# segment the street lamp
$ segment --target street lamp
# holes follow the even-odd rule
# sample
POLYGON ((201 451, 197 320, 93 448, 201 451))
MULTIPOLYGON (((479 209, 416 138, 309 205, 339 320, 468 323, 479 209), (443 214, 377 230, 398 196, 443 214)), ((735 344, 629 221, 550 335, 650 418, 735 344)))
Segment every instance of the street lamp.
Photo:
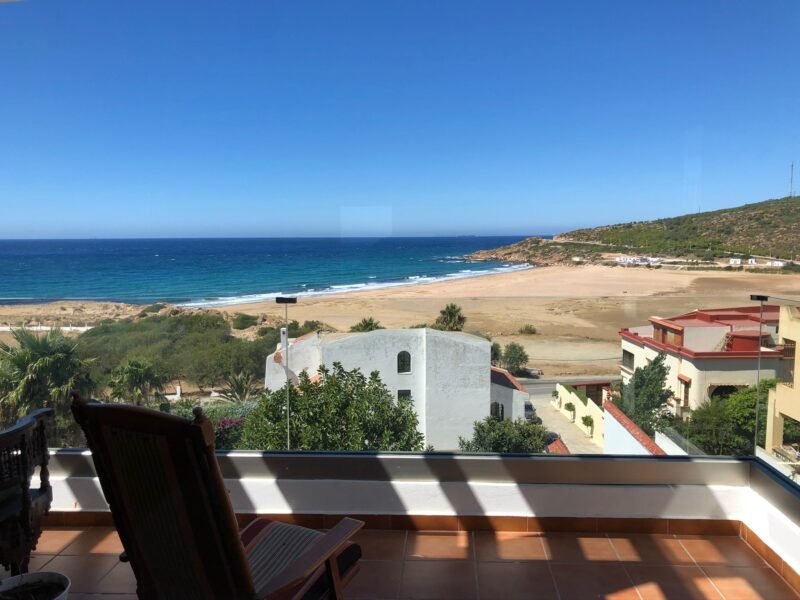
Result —
POLYGON ((288 310, 288 305, 297 303, 297 297, 285 297, 279 296, 275 298, 277 304, 283 304, 285 308, 285 327, 281 334, 281 338, 284 348, 283 359, 286 377, 286 424, 287 446, 287 452, 290 448, 290 384, 291 386, 289 371, 289 333, 288 310))
POLYGON ((755 421, 754 428, 754 456, 756 455, 758 444, 758 428, 759 408, 761 391, 760 386, 761 365, 762 347, 763 313, 764 307, 764 302, 768 301, 769 297, 765 295, 751 294, 750 301, 758 301, 760 305, 759 335, 758 340, 757 374, 756 391, 755 421))

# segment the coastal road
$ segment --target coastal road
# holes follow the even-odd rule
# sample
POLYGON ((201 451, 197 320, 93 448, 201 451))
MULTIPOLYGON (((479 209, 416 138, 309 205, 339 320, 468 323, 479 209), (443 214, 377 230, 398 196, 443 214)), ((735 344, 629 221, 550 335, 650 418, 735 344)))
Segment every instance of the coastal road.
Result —
POLYGON ((556 388, 557 383, 570 384, 607 379, 611 381, 619 380, 619 374, 602 376, 588 376, 540 379, 524 378, 518 378, 523 387, 531 394, 531 400, 537 415, 542 419, 542 424, 547 430, 559 434, 564 442, 573 454, 601 454, 604 450, 589 438, 578 427, 551 405, 552 393, 556 388))

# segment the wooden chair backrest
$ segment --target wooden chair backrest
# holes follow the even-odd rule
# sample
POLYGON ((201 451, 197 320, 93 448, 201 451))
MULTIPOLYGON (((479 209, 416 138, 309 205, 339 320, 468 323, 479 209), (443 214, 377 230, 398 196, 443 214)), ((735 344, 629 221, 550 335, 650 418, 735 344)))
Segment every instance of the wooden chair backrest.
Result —
POLYGON ((22 418, 13 426, 0 432, 0 492, 7 489, 19 487, 25 496, 30 488, 30 482, 36 468, 40 467, 40 490, 45 491, 49 486, 49 477, 47 466, 49 457, 47 441, 47 427, 53 423, 54 411, 51 407, 37 410, 22 418))
POLYGON ((194 421, 140 407, 87 402, 74 395, 72 406, 73 414, 85 433, 102 487, 120 537, 137 580, 140 598, 197 600, 217 598, 254 598, 253 582, 239 534, 235 515, 214 454, 214 433, 212 423, 196 407, 194 421))

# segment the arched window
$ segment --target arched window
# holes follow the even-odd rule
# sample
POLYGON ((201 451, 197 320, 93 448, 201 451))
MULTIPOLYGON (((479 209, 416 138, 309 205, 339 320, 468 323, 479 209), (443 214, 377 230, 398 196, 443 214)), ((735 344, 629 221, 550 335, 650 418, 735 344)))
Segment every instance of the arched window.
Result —
POLYGON ((397 356, 397 367, 398 373, 411 373, 411 356, 409 352, 405 351, 400 351, 397 356))

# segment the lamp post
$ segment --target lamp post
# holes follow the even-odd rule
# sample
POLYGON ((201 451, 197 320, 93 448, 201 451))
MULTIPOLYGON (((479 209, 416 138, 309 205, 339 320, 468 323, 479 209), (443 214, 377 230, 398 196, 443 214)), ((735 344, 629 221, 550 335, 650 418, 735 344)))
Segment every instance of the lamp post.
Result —
POLYGON ((760 385, 761 368, 762 346, 763 316, 764 304, 770 297, 764 295, 750 294, 750 300, 760 302, 760 310, 758 346, 757 371, 756 392, 755 418, 754 429, 754 456, 756 455, 758 438, 758 428, 759 408, 761 392, 760 385))
POLYGON ((289 367, 289 338, 288 305, 297 303, 297 297, 282 297, 276 297, 276 304, 283 304, 285 308, 285 326, 281 336, 284 348, 283 359, 286 378, 286 423, 287 451, 290 450, 290 384, 291 386, 289 367))

